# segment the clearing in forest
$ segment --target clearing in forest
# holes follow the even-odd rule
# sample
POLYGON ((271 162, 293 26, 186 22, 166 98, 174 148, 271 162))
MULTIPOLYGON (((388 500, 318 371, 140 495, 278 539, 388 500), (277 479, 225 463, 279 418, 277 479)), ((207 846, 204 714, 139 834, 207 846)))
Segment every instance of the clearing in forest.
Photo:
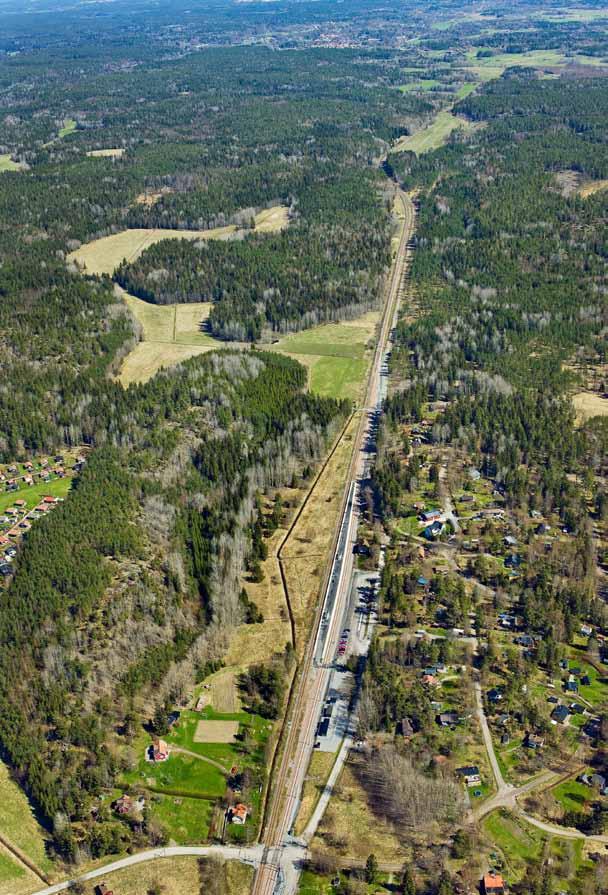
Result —
POLYGON ((474 126, 466 119, 457 117, 450 112, 445 110, 440 112, 429 126, 410 136, 400 138, 393 148, 395 152, 408 151, 420 154, 436 149, 441 146, 455 129, 462 128, 470 129, 474 126))
POLYGON ((107 149, 92 150, 87 152, 86 154, 88 157, 99 158, 119 158, 123 156, 125 152, 125 148, 111 148, 107 149))
MULTIPOLYGON (((228 226, 204 230, 181 230, 150 228, 140 228, 130 229, 95 240, 83 245, 68 256, 68 260, 77 264, 84 273, 98 275, 105 274, 111 276, 124 259, 133 263, 148 247, 165 239, 185 239, 190 241, 214 239, 226 239, 246 233, 256 232, 252 230, 240 231, 234 224, 228 226)), ((262 232, 277 231, 288 225, 288 209, 280 206, 262 210, 256 217, 256 230, 262 232)))
POLYGON ((577 423, 584 422, 591 417, 608 415, 608 398, 596 393, 586 392, 581 392, 574 395, 572 399, 576 412, 577 423))
POLYGON ((24 165, 20 163, 14 161, 9 154, 0 154, 0 173, 5 172, 9 172, 20 171, 24 169, 24 165))
POLYGON ((239 726, 238 721, 200 720, 197 724, 196 730, 194 736, 194 743, 233 743, 238 732, 239 726))

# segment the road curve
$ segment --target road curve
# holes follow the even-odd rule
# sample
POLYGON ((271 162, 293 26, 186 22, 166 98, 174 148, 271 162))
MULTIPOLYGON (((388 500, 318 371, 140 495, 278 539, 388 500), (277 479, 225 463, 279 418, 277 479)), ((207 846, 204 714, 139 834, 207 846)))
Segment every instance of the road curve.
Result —
POLYGON ((75 881, 86 881, 100 878, 118 870, 127 868, 142 863, 164 858, 184 856, 194 856, 203 857, 211 855, 222 857, 228 860, 237 860, 258 866, 263 856, 263 846, 259 845, 243 848, 214 845, 215 846, 169 847, 154 849, 125 857, 83 874, 76 878, 58 883, 37 891, 32 895, 52 895, 68 890, 75 881))

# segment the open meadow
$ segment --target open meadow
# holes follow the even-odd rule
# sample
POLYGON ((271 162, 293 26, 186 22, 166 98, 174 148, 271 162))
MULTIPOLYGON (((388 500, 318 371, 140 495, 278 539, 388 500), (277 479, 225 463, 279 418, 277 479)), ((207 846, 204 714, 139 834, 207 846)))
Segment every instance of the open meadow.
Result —
POLYGON ((400 138, 393 148, 395 152, 410 151, 419 155, 438 148, 445 142, 450 134, 457 128, 465 128, 469 129, 473 126, 465 119, 457 117, 450 111, 445 110, 438 113, 435 119, 429 126, 409 136, 400 138))

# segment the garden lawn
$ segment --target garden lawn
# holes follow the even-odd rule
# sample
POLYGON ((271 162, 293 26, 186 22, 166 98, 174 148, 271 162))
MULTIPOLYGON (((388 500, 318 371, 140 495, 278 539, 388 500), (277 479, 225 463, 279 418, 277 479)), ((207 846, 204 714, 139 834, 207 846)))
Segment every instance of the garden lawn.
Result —
POLYGON ((198 844, 207 840, 214 806, 214 802, 206 800, 155 794, 151 798, 150 807, 152 815, 161 822, 166 829, 170 838, 178 845, 187 845, 198 844))
POLYGON ((207 799, 216 799, 223 795, 226 788, 226 778, 219 769, 208 763, 187 755, 172 753, 167 761, 162 763, 150 763, 142 756, 136 770, 125 773, 124 778, 127 784, 144 786, 153 791, 165 792, 177 795, 191 796, 207 799))
MULTIPOLYGON (((558 801, 565 811, 584 811, 588 803, 597 799, 598 793, 593 788, 589 787, 582 783, 578 782, 574 779, 570 779, 556 786, 552 791, 555 798, 558 801)), ((587 773, 594 773, 591 769, 587 773)))

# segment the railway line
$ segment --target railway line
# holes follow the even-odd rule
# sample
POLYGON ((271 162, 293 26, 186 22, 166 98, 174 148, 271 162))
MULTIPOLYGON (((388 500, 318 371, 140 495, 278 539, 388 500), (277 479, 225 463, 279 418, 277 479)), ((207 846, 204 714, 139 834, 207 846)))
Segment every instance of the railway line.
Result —
POLYGON ((403 224, 391 273, 386 290, 386 299, 377 343, 368 378, 364 403, 360 411, 351 460, 330 564, 322 588, 323 598, 316 614, 313 630, 293 695, 288 732, 281 757, 276 767, 271 799, 262 838, 265 847, 253 886, 253 895, 288 895, 296 891, 298 875, 297 863, 298 849, 304 854, 304 843, 298 843, 290 833, 299 807, 302 789, 310 758, 315 745, 317 726, 349 609, 353 570, 353 548, 356 539, 359 485, 368 475, 369 463, 375 451, 375 439, 381 408, 387 389, 390 340, 409 262, 415 215, 414 205, 407 195, 398 190, 396 198, 403 208, 403 224))

